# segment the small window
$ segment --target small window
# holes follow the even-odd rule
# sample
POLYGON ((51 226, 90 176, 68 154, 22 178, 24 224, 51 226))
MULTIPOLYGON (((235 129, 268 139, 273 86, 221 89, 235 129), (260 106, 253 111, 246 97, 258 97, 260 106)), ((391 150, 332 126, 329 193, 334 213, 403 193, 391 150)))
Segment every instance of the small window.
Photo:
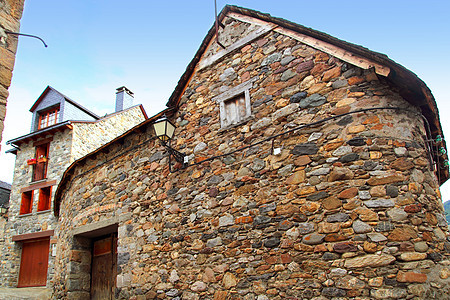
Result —
POLYGON ((41 129, 55 124, 58 122, 59 114, 59 107, 57 108, 53 108, 39 113, 39 118, 38 129, 41 129))
POLYGON ((226 128, 243 122, 247 120, 251 117, 251 113, 250 94, 249 90, 252 86, 252 84, 255 79, 251 79, 213 98, 213 101, 219 103, 220 110, 220 114, 221 128, 226 128))
POLYGON ((48 143, 37 146, 36 147, 36 163, 34 166, 33 177, 33 181, 36 181, 45 179, 47 175, 48 158, 49 148, 49 143, 48 143))
POLYGON ((47 187, 39 189, 39 194, 38 207, 37 211, 42 211, 49 210, 51 205, 51 187, 47 187))
POLYGON ((238 96, 228 100, 224 101, 224 118, 222 121, 223 126, 221 127, 231 126, 229 125, 237 124, 245 120, 246 115, 245 98, 244 94, 242 94, 238 96))
POLYGON ((29 191, 22 193, 21 205, 20 210, 20 215, 24 214, 28 214, 32 212, 33 195, 33 191, 29 191))

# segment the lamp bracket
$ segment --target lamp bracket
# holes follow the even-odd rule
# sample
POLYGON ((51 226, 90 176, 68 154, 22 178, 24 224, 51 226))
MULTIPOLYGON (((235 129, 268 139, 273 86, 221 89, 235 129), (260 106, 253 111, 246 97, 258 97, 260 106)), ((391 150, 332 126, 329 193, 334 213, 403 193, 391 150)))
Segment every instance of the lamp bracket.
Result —
POLYGON ((184 159, 185 155, 181 152, 180 152, 175 149, 171 147, 166 143, 163 143, 163 144, 167 149, 169 153, 169 154, 173 156, 177 162, 181 163, 183 166, 184 167, 186 163, 185 163, 184 159))

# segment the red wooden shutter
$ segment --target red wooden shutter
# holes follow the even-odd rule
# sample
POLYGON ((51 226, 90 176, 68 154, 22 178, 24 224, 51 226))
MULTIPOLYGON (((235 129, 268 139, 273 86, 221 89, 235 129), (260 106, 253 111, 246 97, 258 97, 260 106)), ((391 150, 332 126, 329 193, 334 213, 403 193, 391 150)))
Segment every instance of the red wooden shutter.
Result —
POLYGON ((19 214, 21 215, 24 214, 32 213, 33 191, 28 191, 23 193, 22 192, 21 205, 19 214))
POLYGON ((39 198, 38 207, 38 211, 43 211, 48 210, 50 209, 51 197, 51 187, 44 187, 46 188, 41 188, 39 191, 39 198))

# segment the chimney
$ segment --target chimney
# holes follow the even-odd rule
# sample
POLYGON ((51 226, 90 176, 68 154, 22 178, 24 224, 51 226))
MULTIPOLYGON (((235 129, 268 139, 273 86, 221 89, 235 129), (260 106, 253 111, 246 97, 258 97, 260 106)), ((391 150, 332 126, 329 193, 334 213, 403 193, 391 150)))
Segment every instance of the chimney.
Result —
POLYGON ((116 89, 117 90, 116 95, 116 99, 115 112, 118 112, 128 108, 132 106, 133 104, 134 97, 134 93, 124 86, 123 86, 116 89))

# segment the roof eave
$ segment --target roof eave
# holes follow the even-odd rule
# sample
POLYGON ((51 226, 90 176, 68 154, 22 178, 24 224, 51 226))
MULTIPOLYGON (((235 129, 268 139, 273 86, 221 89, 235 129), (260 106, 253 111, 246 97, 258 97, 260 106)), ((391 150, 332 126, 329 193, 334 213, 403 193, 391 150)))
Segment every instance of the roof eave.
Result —
POLYGON ((26 140, 36 138, 41 135, 44 134, 49 133, 55 130, 59 130, 66 129, 66 128, 71 129, 71 121, 65 121, 65 122, 53 125, 31 133, 26 135, 21 136, 17 138, 10 140, 9 140, 5 143, 8 145, 13 145, 15 144, 24 142, 26 140))

